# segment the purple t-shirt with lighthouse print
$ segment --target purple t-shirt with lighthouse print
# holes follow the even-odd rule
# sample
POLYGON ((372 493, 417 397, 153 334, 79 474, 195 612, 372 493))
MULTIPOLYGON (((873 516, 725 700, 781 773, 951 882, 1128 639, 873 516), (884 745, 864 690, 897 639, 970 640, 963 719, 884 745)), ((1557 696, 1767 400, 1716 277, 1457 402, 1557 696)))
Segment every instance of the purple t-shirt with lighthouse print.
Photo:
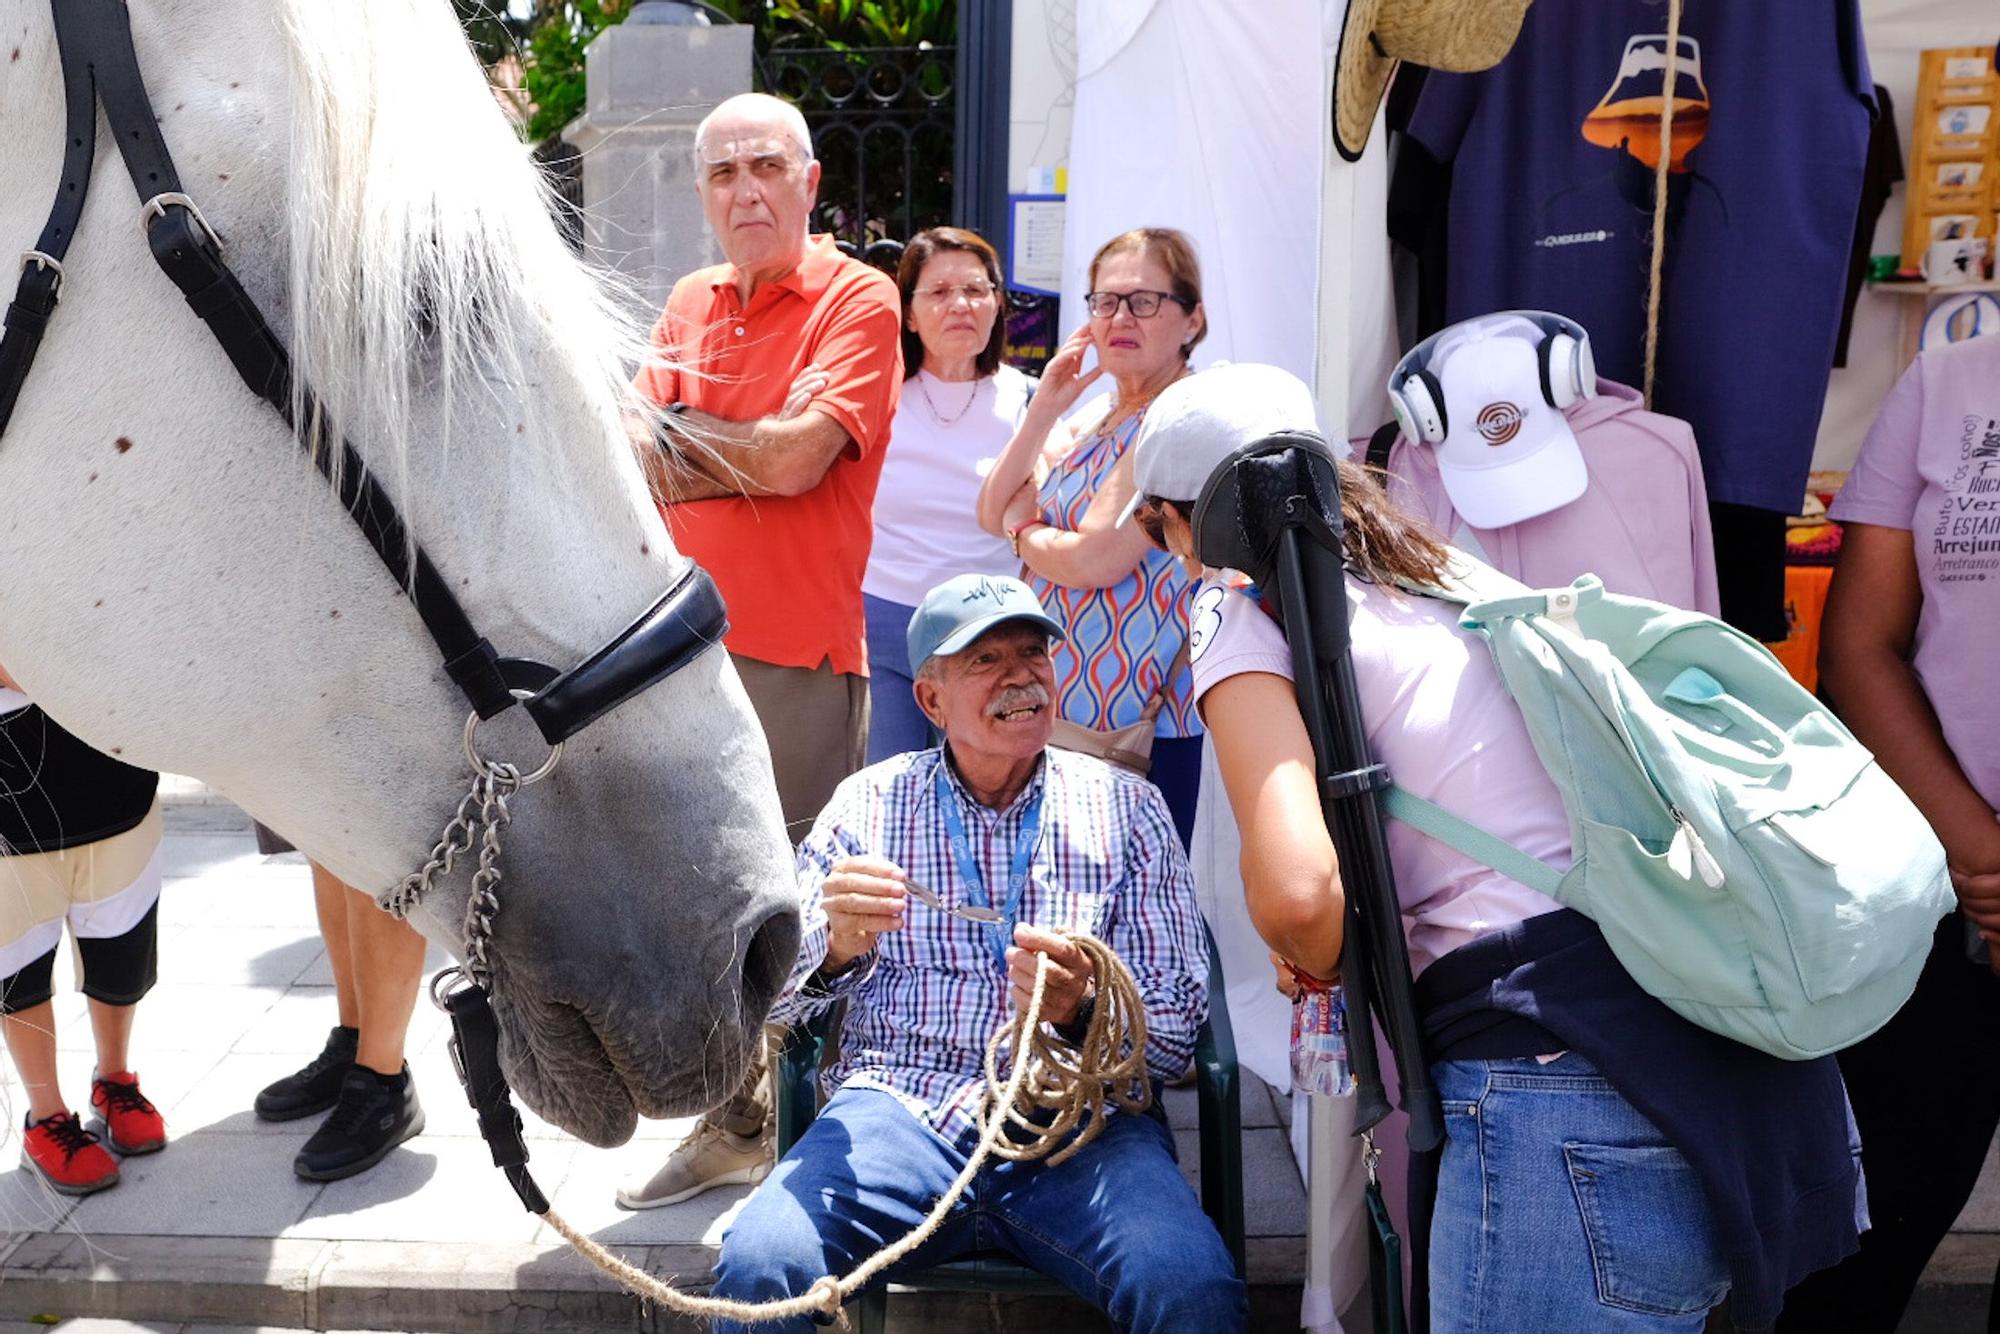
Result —
POLYGON ((2000 693, 1993 689, 1993 652, 2000 620, 2000 336, 1986 336, 1921 352, 1887 397, 1830 516, 1838 520, 1906 530, 1912 533, 1923 601, 1915 633, 1912 665, 1940 721, 1946 742, 1978 793, 2000 811, 2000 693))

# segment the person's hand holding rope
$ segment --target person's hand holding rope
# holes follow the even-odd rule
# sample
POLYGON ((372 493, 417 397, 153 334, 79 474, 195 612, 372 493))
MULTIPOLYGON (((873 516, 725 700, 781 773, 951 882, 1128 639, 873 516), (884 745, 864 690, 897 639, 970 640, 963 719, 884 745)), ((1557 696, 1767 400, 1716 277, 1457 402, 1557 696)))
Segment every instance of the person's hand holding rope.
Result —
POLYGON ((823 969, 828 976, 839 973, 857 959, 873 951, 879 935, 903 929, 907 897, 902 870, 878 857, 859 856, 842 859, 834 865, 822 889, 822 905, 828 920, 828 943, 823 969))
POLYGON ((1032 993, 1041 954, 1047 956, 1049 963, 1041 1015, 1042 1021, 1060 1026, 1074 1024, 1086 998, 1094 992, 1095 972, 1090 956, 1070 937, 1022 923, 1015 926, 1014 943, 1006 952, 1011 1000, 1016 1011, 1026 1011, 1032 993))

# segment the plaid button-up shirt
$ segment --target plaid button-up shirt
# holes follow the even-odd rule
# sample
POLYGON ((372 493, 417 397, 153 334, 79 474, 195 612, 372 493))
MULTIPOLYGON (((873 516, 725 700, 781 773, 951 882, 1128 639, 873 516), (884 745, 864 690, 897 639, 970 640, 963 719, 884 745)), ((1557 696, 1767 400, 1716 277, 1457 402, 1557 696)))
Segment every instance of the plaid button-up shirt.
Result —
POLYGON ((987 1040, 1011 1014, 1007 976, 988 929, 909 899, 902 930, 880 935, 875 948, 823 987, 806 985, 826 956, 828 922, 821 903, 821 889, 835 862, 859 854, 885 858, 953 905, 975 902, 954 859, 939 806, 938 773, 962 814, 968 842, 993 907, 1003 906, 1018 833, 1033 799, 1040 793, 1042 830, 1017 920, 1041 927, 1093 934, 1115 950, 1134 976, 1147 1013, 1147 1065, 1154 1078, 1167 1081, 1186 1071, 1206 1008, 1207 955, 1189 865, 1162 797, 1152 783, 1092 758, 1051 748, 1027 788, 1003 811, 978 804, 937 749, 896 756, 846 778, 798 850, 805 933, 790 983, 772 1011, 776 1021, 795 1020, 841 997, 849 998, 839 1058, 826 1077, 830 1086, 861 1085, 890 1092, 941 1135, 954 1140, 973 1130, 987 1040))

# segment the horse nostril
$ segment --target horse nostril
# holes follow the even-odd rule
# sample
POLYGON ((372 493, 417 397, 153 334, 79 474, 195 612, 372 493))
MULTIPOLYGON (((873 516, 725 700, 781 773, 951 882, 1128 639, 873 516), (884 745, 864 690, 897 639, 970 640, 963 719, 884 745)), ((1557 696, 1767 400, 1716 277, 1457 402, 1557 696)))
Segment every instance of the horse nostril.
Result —
POLYGON ((799 915, 795 909, 781 909, 767 918, 754 931, 745 955, 742 972, 746 1002, 760 1014, 766 1011, 786 982, 797 953, 801 933, 799 915))

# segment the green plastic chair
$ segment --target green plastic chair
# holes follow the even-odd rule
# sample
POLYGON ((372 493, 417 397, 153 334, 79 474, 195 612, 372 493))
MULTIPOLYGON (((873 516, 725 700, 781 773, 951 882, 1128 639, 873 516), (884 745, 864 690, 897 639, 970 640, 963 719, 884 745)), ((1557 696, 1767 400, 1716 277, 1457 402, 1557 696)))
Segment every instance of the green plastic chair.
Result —
MULTIPOLYGON (((1239 1071, 1220 970, 1210 941, 1209 958, 1209 1016, 1198 1032, 1195 1056, 1199 1118, 1200 1187, 1203 1207, 1223 1239, 1240 1277, 1245 1275, 1245 1228, 1239 1071)), ((825 1051, 833 1010, 790 1031, 775 1073, 778 1154, 786 1154, 811 1123, 819 1108, 816 1075, 825 1051)), ((1068 1288, 1001 1252, 983 1252, 894 1277, 893 1283, 911 1290, 1067 1296, 1068 1288)), ((885 1334, 890 1284, 879 1281, 858 1298, 860 1334, 885 1334)))

